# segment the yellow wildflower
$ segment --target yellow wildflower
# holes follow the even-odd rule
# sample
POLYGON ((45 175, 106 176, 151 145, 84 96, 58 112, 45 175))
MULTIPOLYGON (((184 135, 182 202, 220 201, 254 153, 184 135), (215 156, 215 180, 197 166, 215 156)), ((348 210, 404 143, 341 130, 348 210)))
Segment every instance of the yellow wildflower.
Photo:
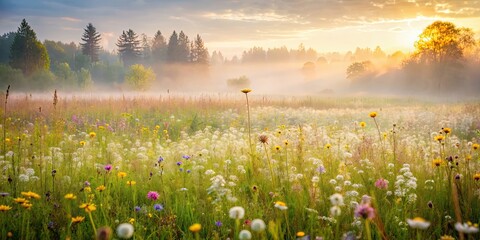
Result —
POLYGON ((72 224, 83 222, 82 221, 86 218, 82 216, 75 216, 77 217, 72 217, 71 222, 72 220, 72 224))
POLYGON ((118 172, 117 175, 118 177, 123 178, 127 176, 127 173, 125 172, 118 172))
POLYGON ((101 185, 97 187, 96 190, 100 192, 104 191, 106 188, 104 185, 101 185))
POLYGON ((377 115, 377 113, 375 112, 370 112, 369 116, 372 118, 375 118, 377 115))
POLYGON ((296 233, 296 236, 299 237, 304 237, 305 236, 305 232, 301 231, 300 231, 296 233))
POLYGON ((17 197, 19 198, 12 199, 17 203, 21 204, 27 202, 29 201, 24 198, 17 197))
POLYGON ((131 181, 127 181, 127 185, 132 186, 136 184, 136 182, 132 180, 131 181))
POLYGON ((33 205, 33 204, 26 202, 25 202, 20 205, 26 209, 30 209, 33 205))
POLYGON ((96 210, 96 208, 95 204, 91 203, 87 204, 88 203, 84 203, 78 207, 83 209, 88 213, 96 210))
POLYGON ((28 198, 32 198, 39 199, 41 198, 39 194, 29 191, 30 192, 21 192, 21 196, 22 195, 28 198))
POLYGON ((441 142, 443 139, 444 141, 444 136, 442 135, 438 135, 434 137, 434 140, 441 142))
POLYGON ((474 174, 473 178, 475 178, 473 179, 477 181, 480 180, 480 173, 476 173, 477 174, 474 174))
POLYGON ((65 195, 64 198, 69 200, 73 200, 77 198, 76 197, 73 193, 69 193, 65 195))
POLYGON ((129 221, 130 224, 132 224, 136 221, 135 220, 134 218, 130 218, 129 221))
POLYGON ((96 133, 92 131, 92 132, 89 133, 90 138, 94 138, 96 135, 96 133))
POLYGON ((436 167, 438 167, 442 165, 443 161, 440 159, 436 159, 432 160, 432 165, 436 167))
POLYGON ((81 141, 79 142, 80 146, 83 146, 81 147, 85 146, 86 142, 85 141, 81 141))
POLYGON ((241 92, 246 94, 252 91, 253 90, 249 88, 245 88, 241 90, 241 92))
POLYGON ((451 128, 450 128, 444 127, 446 128, 442 128, 443 132, 446 134, 452 133, 451 132, 451 128))
POLYGON ((194 224, 189 227, 189 229, 191 232, 196 233, 200 231, 201 229, 201 224, 197 223, 194 224))
POLYGON ((11 209, 11 207, 6 205, 0 205, 0 212, 5 212, 11 209))
POLYGON ((366 123, 362 121, 362 122, 359 123, 360 127, 364 128, 365 126, 366 128, 366 123))
POLYGON ((475 142, 472 146, 473 150, 477 150, 480 149, 480 144, 476 143, 475 142))

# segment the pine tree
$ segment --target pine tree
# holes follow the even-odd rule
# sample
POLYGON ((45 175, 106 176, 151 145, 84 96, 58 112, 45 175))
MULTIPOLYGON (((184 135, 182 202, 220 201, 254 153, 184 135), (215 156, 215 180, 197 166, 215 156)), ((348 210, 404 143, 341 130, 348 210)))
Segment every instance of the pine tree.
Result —
POLYGON ((179 34, 178 39, 178 53, 177 51, 178 58, 178 62, 182 63, 186 63, 189 62, 190 48, 190 42, 188 38, 182 30, 179 34))
POLYGON ((45 47, 42 43, 37 40, 36 34, 26 21, 27 20, 23 19, 18 29, 11 47, 10 52, 10 66, 13 68, 21 69, 24 74, 30 75, 36 71, 44 69, 49 69, 49 57, 47 51, 45 47))
POLYGON ((133 64, 138 59, 141 54, 141 50, 140 43, 136 34, 133 30, 129 29, 127 32, 123 31, 117 42, 118 52, 120 57, 124 64, 124 66, 129 66, 133 64))
POLYGON ((153 57, 154 62, 162 62, 166 60, 167 58, 167 48, 168 50, 167 44, 164 37, 160 31, 157 31, 152 42, 151 50, 152 54, 152 59, 153 57))
POLYGON ((175 63, 178 62, 178 53, 177 55, 178 49, 178 36, 176 32, 177 31, 173 31, 172 35, 171 35, 168 43, 167 54, 167 62, 171 63, 175 63))
POLYGON ((197 34, 195 40, 192 44, 191 51, 191 62, 198 64, 204 65, 208 65, 209 63, 209 55, 208 51, 204 45, 204 43, 201 37, 197 34))
POLYGON ((85 29, 83 35, 81 39, 85 43, 80 43, 82 49, 82 53, 90 57, 90 61, 93 63, 98 61, 99 60, 98 55, 98 53, 101 48, 99 44, 100 44, 101 39, 101 35, 97 32, 95 27, 90 22, 85 29))

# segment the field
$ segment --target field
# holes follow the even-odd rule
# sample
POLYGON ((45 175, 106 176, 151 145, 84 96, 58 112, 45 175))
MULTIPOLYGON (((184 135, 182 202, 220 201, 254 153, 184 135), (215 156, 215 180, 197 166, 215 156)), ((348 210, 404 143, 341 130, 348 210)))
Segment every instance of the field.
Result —
POLYGON ((478 101, 434 101, 380 97, 294 97, 257 95, 253 92, 194 95, 182 94, 103 96, 71 96, 45 97, 27 94, 7 95, 0 120, 2 144, 0 198, 0 239, 120 239, 350 239, 478 239, 478 224, 480 217, 480 105, 478 101))

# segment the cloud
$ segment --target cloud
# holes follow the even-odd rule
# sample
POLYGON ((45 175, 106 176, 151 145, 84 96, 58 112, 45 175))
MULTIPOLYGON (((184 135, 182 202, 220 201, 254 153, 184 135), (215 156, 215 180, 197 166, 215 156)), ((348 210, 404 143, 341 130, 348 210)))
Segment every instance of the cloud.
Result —
POLYGON ((82 20, 77 18, 69 17, 62 17, 59 19, 71 22, 81 22, 82 20))

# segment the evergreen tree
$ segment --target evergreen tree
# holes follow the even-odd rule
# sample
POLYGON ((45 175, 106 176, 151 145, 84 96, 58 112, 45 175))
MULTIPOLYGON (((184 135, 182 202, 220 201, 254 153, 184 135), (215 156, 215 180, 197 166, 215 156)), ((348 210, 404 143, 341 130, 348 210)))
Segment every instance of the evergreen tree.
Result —
POLYGON ((151 51, 150 41, 149 40, 147 35, 145 34, 141 34, 142 39, 141 40, 141 53, 142 59, 145 63, 149 62, 150 59, 152 54, 151 51))
POLYGON ((176 32, 177 31, 173 31, 172 35, 171 35, 168 43, 167 54, 167 62, 171 63, 175 63, 178 62, 178 53, 177 55, 178 49, 178 36, 176 32))
POLYGON ((80 43, 82 49, 82 53, 90 57, 90 61, 93 63, 98 61, 99 60, 98 55, 98 53, 101 48, 99 44, 100 44, 101 39, 101 35, 97 32, 95 27, 90 23, 89 23, 85 29, 83 35, 81 39, 85 43, 80 43))
POLYGON ((182 30, 179 34, 178 39, 178 50, 177 54, 178 58, 178 62, 182 63, 186 63, 189 62, 190 48, 190 42, 188 38, 182 30))
POLYGON ((137 35, 133 30, 129 29, 126 33, 124 30, 122 34, 119 38, 117 42, 118 52, 120 57, 124 64, 124 66, 129 66, 133 64, 138 59, 141 54, 141 51, 140 42, 137 35))
POLYGON ((0 37, 0 63, 3 63, 8 64, 10 55, 10 49, 14 40, 16 33, 14 32, 8 32, 10 33, 6 33, 1 36, 0 37))
POLYGON ((191 53, 191 62, 198 64, 207 65, 209 64, 209 55, 208 51, 204 45, 204 43, 201 37, 197 34, 195 40, 192 44, 191 53))
POLYGON ((23 74, 30 75, 36 71, 44 69, 47 70, 49 69, 49 57, 47 51, 45 47, 42 43, 37 40, 36 34, 26 21, 27 20, 23 19, 18 29, 11 47, 10 52, 10 64, 12 68, 22 69, 23 74))
POLYGON ((168 48, 164 37, 160 31, 157 31, 152 42, 151 50, 152 54, 152 59, 153 57, 154 62, 162 62, 166 60, 167 58, 167 50, 168 48))

